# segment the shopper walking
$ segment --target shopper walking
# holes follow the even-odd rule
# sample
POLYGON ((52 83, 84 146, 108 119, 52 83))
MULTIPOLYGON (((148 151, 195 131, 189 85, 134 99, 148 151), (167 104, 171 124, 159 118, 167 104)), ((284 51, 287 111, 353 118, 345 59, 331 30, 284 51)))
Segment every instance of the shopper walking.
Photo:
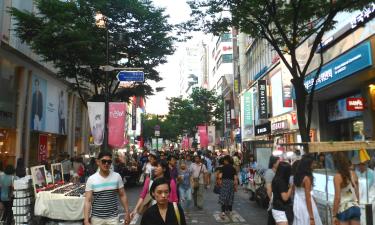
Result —
POLYGON ((13 224, 13 214, 12 210, 13 192, 13 185, 15 169, 12 165, 7 165, 4 171, 4 174, 0 176, 1 194, 1 201, 4 207, 5 212, 4 217, 5 215, 5 220, 7 225, 13 224))
POLYGON ((169 196, 171 191, 171 188, 169 184, 169 180, 163 177, 154 180, 151 186, 150 191, 152 197, 156 202, 156 204, 147 209, 142 217, 141 221, 141 225, 186 225, 186 222, 183 210, 177 203, 172 203, 168 201, 169 196))
POLYGON ((293 225, 323 225, 321 220, 314 200, 311 194, 314 183, 314 178, 312 172, 312 167, 314 160, 311 155, 305 154, 299 162, 294 176, 295 194, 294 192, 293 210, 294 216, 293 225))
POLYGON ((178 181, 178 185, 180 200, 180 202, 184 209, 187 210, 191 207, 190 206, 192 198, 192 192, 190 180, 190 173, 184 161, 183 160, 180 164, 180 167, 178 181))
POLYGON ((272 215, 277 225, 285 225, 292 224, 293 218, 293 210, 291 202, 291 197, 293 193, 293 185, 289 185, 289 182, 291 174, 291 167, 289 163, 285 162, 280 162, 275 174, 275 176, 272 182, 272 192, 273 196, 272 211, 272 215))
POLYGON ((88 178, 86 185, 84 208, 84 225, 118 225, 118 202, 120 201, 125 211, 125 220, 124 225, 129 224, 130 220, 128 201, 123 182, 120 175, 110 169, 112 162, 112 153, 104 151, 99 153, 98 158, 99 171, 88 178))
POLYGON ((131 218, 133 219, 136 214, 143 214, 146 209, 152 205, 152 202, 150 189, 154 180, 155 179, 163 177, 169 181, 171 183, 169 183, 171 190, 168 198, 169 202, 178 202, 177 191, 177 187, 176 182, 172 179, 170 179, 170 175, 169 166, 167 162, 163 160, 164 161, 158 161, 156 165, 154 170, 154 174, 152 175, 153 179, 150 179, 148 176, 146 179, 141 193, 140 194, 139 198, 135 207, 131 214, 131 218))
POLYGON ((333 209, 333 225, 360 225, 360 220, 361 214, 358 201, 359 197, 358 188, 358 178, 355 173, 355 172, 350 170, 350 163, 346 155, 342 152, 336 152, 333 157, 335 166, 337 171, 334 177, 334 181, 335 193, 333 209))
POLYGON ((218 185, 220 185, 219 202, 221 205, 221 215, 220 215, 222 219, 225 219, 226 214, 230 217, 232 213, 232 209, 234 197, 234 192, 237 192, 238 178, 235 167, 231 164, 231 160, 232 161, 229 155, 225 155, 223 159, 223 166, 219 171, 219 180, 218 185))
POLYGON ((63 170, 64 181, 67 182, 69 182, 71 178, 70 171, 71 173, 72 168, 72 164, 69 154, 65 154, 64 156, 64 160, 61 162, 63 170))
POLYGON ((280 161, 279 157, 274 156, 270 156, 268 168, 269 168, 266 172, 264 177, 265 181, 265 185, 267 193, 267 195, 269 199, 268 216, 268 220, 267 224, 270 225, 274 225, 275 223, 275 221, 272 215, 272 204, 273 200, 272 195, 272 182, 274 178, 276 171, 280 161))
POLYGON ((200 155, 196 155, 194 158, 195 162, 191 164, 189 170, 191 174, 191 181, 193 190, 193 194, 194 206, 201 210, 203 209, 203 193, 208 180, 207 175, 208 172, 206 167, 201 161, 200 155))

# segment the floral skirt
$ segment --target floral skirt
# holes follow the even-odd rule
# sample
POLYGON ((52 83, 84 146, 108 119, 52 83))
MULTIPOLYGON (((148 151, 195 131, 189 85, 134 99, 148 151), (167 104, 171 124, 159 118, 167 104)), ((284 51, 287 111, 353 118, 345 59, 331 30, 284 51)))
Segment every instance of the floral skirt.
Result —
POLYGON ((222 184, 219 196, 219 203, 223 205, 233 205, 234 195, 234 180, 230 179, 223 179, 222 182, 222 184))

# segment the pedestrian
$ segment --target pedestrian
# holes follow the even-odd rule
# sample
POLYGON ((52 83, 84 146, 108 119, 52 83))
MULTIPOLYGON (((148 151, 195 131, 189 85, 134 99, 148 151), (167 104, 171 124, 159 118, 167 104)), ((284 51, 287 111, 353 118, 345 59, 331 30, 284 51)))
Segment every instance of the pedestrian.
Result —
POLYGON ((72 169, 72 162, 71 162, 69 154, 65 154, 65 158, 64 159, 61 163, 62 165, 64 181, 66 182, 70 182, 71 177, 70 172, 72 169))
POLYGON ((4 174, 0 176, 1 196, 1 201, 4 207, 5 212, 4 215, 6 223, 8 225, 12 224, 13 220, 12 204, 13 202, 13 185, 15 169, 13 165, 7 165, 4 171, 4 174))
POLYGON ((125 211, 125 220, 124 225, 130 224, 130 217, 127 197, 121 177, 118 173, 114 172, 110 169, 112 162, 112 152, 103 151, 99 153, 98 158, 99 171, 88 178, 86 185, 84 207, 84 225, 118 225, 118 202, 120 201, 125 211))
POLYGON ((154 174, 152 175, 153 179, 150 179, 150 177, 147 177, 144 183, 144 185, 141 193, 140 194, 139 198, 135 207, 131 214, 130 214, 132 219, 137 214, 143 214, 147 208, 151 206, 152 204, 151 194, 150 189, 152 184, 155 179, 163 177, 168 180, 169 180, 170 184, 171 191, 169 195, 169 202, 178 202, 177 191, 177 187, 176 182, 172 179, 170 179, 170 173, 168 163, 165 161, 161 161, 159 160, 156 164, 154 171, 154 174))
POLYGON ((231 217, 232 213, 232 209, 234 198, 234 192, 237 192, 238 180, 238 178, 235 167, 230 163, 232 161, 229 155, 225 155, 223 159, 223 165, 221 169, 220 170, 218 178, 219 178, 218 183, 220 185, 219 198, 219 202, 221 205, 221 215, 220 215, 222 219, 225 219, 225 216, 231 217))
POLYGON ((174 155, 169 155, 168 157, 168 161, 170 172, 171 179, 175 179, 173 180, 177 181, 178 172, 177 165, 177 157, 174 155))
POLYGON ((24 164, 24 160, 23 158, 19 158, 18 160, 17 158, 17 163, 15 172, 17 177, 20 178, 22 178, 26 176, 26 169, 24 164))
POLYGON ((277 225, 285 225, 292 224, 293 220, 293 210, 291 202, 291 197, 293 193, 293 187, 295 186, 289 184, 291 173, 291 165, 286 162, 280 162, 278 166, 276 171, 275 176, 272 182, 272 192, 273 196, 272 211, 272 215, 277 225))
POLYGON ((195 162, 191 164, 190 168, 189 169, 191 176, 191 181, 193 194, 194 206, 201 210, 203 209, 203 194, 208 179, 207 174, 208 172, 206 166, 202 163, 201 158, 197 153, 194 158, 195 162))
POLYGON ((97 162, 96 164, 96 159, 93 157, 91 157, 89 162, 86 168, 86 172, 88 177, 96 173, 98 169, 97 162))
POLYGON ((345 153, 341 152, 336 152, 333 157, 335 166, 337 171, 334 177, 334 183, 335 191, 333 209, 333 225, 359 225, 360 223, 361 212, 359 207, 358 198, 359 200, 358 185, 358 178, 354 171, 350 170, 350 163, 345 153))
POLYGON ((208 188, 210 188, 211 180, 211 175, 213 171, 213 169, 211 157, 211 153, 209 152, 208 151, 205 155, 204 159, 206 162, 206 163, 208 174, 207 173, 208 179, 207 177, 208 183, 207 182, 208 188))
POLYGON ((192 198, 192 192, 190 178, 190 173, 185 162, 181 162, 180 165, 180 167, 178 179, 178 186, 180 201, 181 204, 185 210, 188 210, 190 207, 191 202, 192 198))
POLYGON ((163 177, 154 180, 151 186, 150 191, 152 197, 157 203, 147 209, 142 217, 141 221, 141 225, 186 225, 185 216, 183 210, 176 202, 172 203, 168 200, 169 196, 171 192, 171 188, 169 184, 169 180, 163 177))
POLYGON ((311 195, 314 184, 314 178, 312 172, 312 168, 314 160, 312 156, 308 154, 304 154, 299 162, 294 176, 295 194, 294 192, 293 210, 294 216, 293 225, 323 225, 315 202, 312 195, 311 195))
POLYGON ((152 150, 148 156, 148 161, 145 165, 143 169, 144 175, 144 177, 143 182, 147 177, 152 179, 152 177, 151 177, 153 173, 154 167, 157 162, 157 157, 155 152, 153 151, 152 150))
POLYGON ((268 199, 269 197, 269 206, 267 212, 268 210, 268 220, 267 224, 270 225, 274 225, 275 223, 275 221, 272 215, 272 200, 273 202, 272 193, 272 182, 274 178, 276 171, 280 161, 280 158, 275 156, 270 156, 268 168, 264 176, 265 183, 268 199))

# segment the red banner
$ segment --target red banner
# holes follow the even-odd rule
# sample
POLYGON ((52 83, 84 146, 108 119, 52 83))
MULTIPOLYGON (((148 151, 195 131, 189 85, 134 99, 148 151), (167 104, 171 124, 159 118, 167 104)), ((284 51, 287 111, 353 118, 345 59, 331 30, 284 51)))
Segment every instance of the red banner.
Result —
POLYGON ((109 104, 109 109, 108 130, 108 144, 113 147, 123 147, 125 142, 125 127, 126 109, 126 105, 125 103, 117 102, 112 102, 110 103, 109 104))
POLYGON ((48 136, 44 134, 39 134, 38 152, 38 160, 39 162, 46 161, 47 159, 47 148, 48 140, 48 136))
POLYGON ((204 125, 202 126, 198 126, 198 132, 200 139, 200 147, 203 148, 208 147, 208 136, 206 128, 208 128, 204 125))

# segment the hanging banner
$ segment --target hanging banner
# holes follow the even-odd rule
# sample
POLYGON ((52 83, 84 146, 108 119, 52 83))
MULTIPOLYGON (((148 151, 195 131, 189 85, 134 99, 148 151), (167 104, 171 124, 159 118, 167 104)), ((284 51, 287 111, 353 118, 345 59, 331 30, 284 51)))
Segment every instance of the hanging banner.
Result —
POLYGON ((259 118, 262 119, 266 119, 268 118, 267 105, 267 85, 266 80, 259 80, 258 83, 258 102, 259 118))
POLYGON ((246 140, 250 139, 253 135, 254 134, 253 127, 253 89, 250 89, 250 90, 244 93, 241 99, 241 128, 242 140, 246 140))
POLYGON ((215 139, 216 141, 215 132, 215 126, 208 126, 208 145, 213 146, 215 145, 215 139))
POLYGON ((109 109, 108 130, 108 144, 113 147, 122 147, 124 144, 125 121, 126 109, 126 104, 122 102, 113 102, 109 103, 109 109))
POLYGON ((136 130, 137 126, 137 103, 136 99, 138 98, 134 97, 133 96, 132 113, 132 117, 131 115, 132 121, 131 120, 132 124, 132 129, 133 131, 136 130))
POLYGON ((38 160, 39 162, 46 161, 47 159, 47 148, 48 136, 44 134, 39 134, 38 152, 38 160))
POLYGON ((293 106, 292 93, 292 85, 290 81, 291 80, 291 76, 289 74, 283 73, 282 74, 282 91, 283 103, 283 107, 288 108, 294 107, 293 106))
POLYGON ((231 126, 231 101, 225 101, 225 123, 227 128, 230 128, 231 126))
POLYGON ((92 137, 93 135, 94 144, 99 146, 103 144, 104 135, 105 129, 105 103, 103 102, 89 102, 87 103, 88 107, 88 111, 90 124, 91 131, 92 137))
POLYGON ((200 146, 201 148, 205 148, 208 147, 208 135, 206 130, 206 126, 204 125, 202 126, 198 126, 198 132, 200 140, 200 146))

